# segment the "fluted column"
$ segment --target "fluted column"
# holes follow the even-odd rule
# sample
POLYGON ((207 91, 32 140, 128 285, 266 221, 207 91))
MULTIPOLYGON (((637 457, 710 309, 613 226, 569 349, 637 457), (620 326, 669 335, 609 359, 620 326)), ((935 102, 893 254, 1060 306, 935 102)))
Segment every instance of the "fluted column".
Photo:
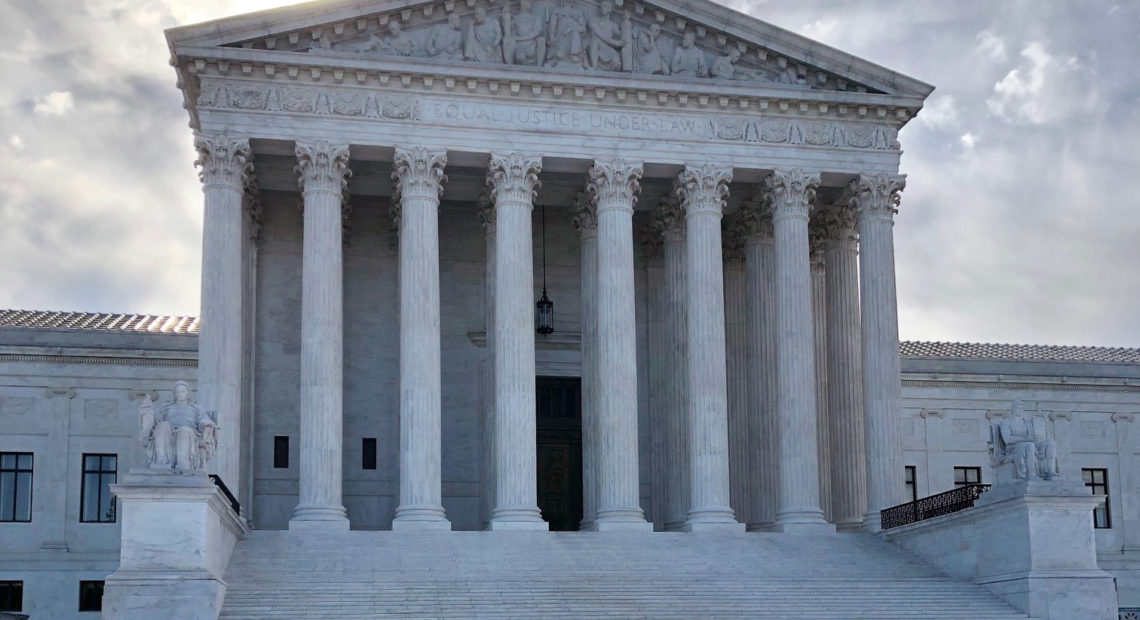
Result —
POLYGON ((208 467, 220 476, 238 497, 242 497, 246 486, 240 472, 243 418, 242 378, 243 356, 242 300, 244 280, 243 196, 252 170, 250 145, 247 139, 237 139, 224 134, 213 135, 197 134, 195 141, 204 193, 203 241, 201 291, 201 330, 199 336, 199 375, 198 390, 200 406, 218 422, 217 438, 218 452, 208 467))
POLYGON ((481 494, 481 516, 483 529, 490 529, 491 514, 495 506, 496 496, 495 418, 496 414, 495 402, 494 355, 495 273, 495 236, 496 228, 495 211, 490 202, 490 194, 484 193, 478 199, 478 216, 485 233, 485 296, 484 305, 486 348, 482 426, 482 469, 481 476, 483 487, 481 494))
POLYGON ((751 454, 749 488, 751 503, 748 525, 748 531, 770 531, 775 530, 780 491, 779 420, 777 409, 776 292, 774 236, 770 205, 763 194, 759 200, 744 204, 744 212, 747 234, 745 245, 745 262, 748 312, 746 329, 748 365, 750 450, 751 454))
POLYGON ((772 204, 775 239, 777 282, 777 327, 778 409, 780 420, 781 489, 777 523, 781 530, 791 532, 824 531, 830 527, 823 518, 820 502, 814 363, 814 352, 808 236, 808 218, 819 176, 797 169, 789 171, 777 171, 765 180, 772 204))
POLYGON ((495 406, 496 505, 490 523, 491 530, 546 530, 549 526, 542 519, 537 505, 536 468, 536 395, 535 372, 532 213, 542 159, 515 153, 506 154, 492 153, 487 179, 496 213, 494 356, 495 406))
POLYGON ((593 529, 598 506, 598 413, 597 396, 598 374, 597 367, 598 345, 597 300, 598 278, 598 232, 597 213, 594 202, 583 192, 576 197, 574 222, 580 238, 581 340, 581 389, 583 488, 583 517, 579 528, 584 531, 593 529))
POLYGON ((861 526, 867 503, 864 429, 858 269, 854 211, 845 205, 832 205, 823 212, 825 224, 826 293, 828 401, 829 435, 831 450, 832 519, 838 530, 854 530, 861 526))
POLYGON ((690 503, 685 529, 689 531, 714 530, 744 530, 744 525, 736 522, 730 504, 724 294, 721 237, 721 216, 732 175, 731 169, 707 165, 685 167, 678 177, 678 195, 686 215, 686 238, 688 393, 690 476, 690 503))
POLYGON ((905 175, 860 175, 852 184, 853 203, 858 211, 860 246, 861 331, 863 348, 863 394, 866 442, 868 506, 863 526, 877 532, 881 526, 879 513, 881 509, 902 503, 904 494, 902 450, 900 432, 900 406, 901 392, 895 271, 893 244, 893 220, 905 182, 905 175))
POLYGON ((828 267, 825 260, 822 228, 817 217, 813 216, 809 224, 809 258, 811 274, 813 338, 813 367, 815 378, 816 430, 818 457, 818 471, 820 495, 820 506, 826 521, 831 522, 830 443, 829 439, 827 354, 829 337, 826 320, 826 272, 828 267))
POLYGON ((597 448, 598 482, 598 503, 594 526, 599 531, 623 529, 652 530, 652 525, 645 521, 639 500, 636 327, 634 293, 633 244, 632 216, 642 170, 642 165, 619 160, 596 161, 589 171, 587 189, 595 205, 597 220, 597 338, 604 346, 597 347, 597 417, 599 441, 597 448))
POLYGON ((301 329, 300 431, 300 499, 290 523, 290 529, 306 527, 348 529, 349 523, 342 503, 343 347, 343 296, 342 205, 347 184, 349 153, 348 146, 315 141, 296 143, 297 168, 304 204, 301 329))
POLYGON ((660 203, 654 226, 662 236, 664 286, 665 376, 663 380, 665 393, 664 398, 667 503, 664 528, 668 531, 680 531, 687 520, 690 495, 689 478, 688 413, 687 305, 685 235, 685 222, 683 208, 674 196, 666 196, 660 203))
POLYGON ((744 269, 744 225, 739 216, 724 218, 722 228, 722 255, 724 263, 727 401, 728 405, 730 502, 736 519, 744 523, 748 522, 751 510, 749 485, 751 473, 751 465, 747 375, 746 304, 747 287, 744 269))
POLYGON ((438 209, 445 179, 446 152, 417 147, 408 149, 397 147, 394 154, 392 179, 396 184, 396 200, 400 209, 399 229, 400 421, 400 500, 392 526, 393 530, 408 529, 450 530, 450 522, 446 519, 441 499, 441 371, 438 209))

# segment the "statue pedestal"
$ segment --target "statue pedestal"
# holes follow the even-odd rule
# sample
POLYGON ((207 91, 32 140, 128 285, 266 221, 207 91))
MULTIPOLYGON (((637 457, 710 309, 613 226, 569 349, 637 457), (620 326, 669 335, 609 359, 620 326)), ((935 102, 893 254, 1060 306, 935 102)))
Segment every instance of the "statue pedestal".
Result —
POLYGON ((103 618, 119 620, 152 620, 156 618, 176 618, 188 620, 217 620, 226 589, 222 578, 234 545, 248 532, 248 526, 232 508, 224 495, 204 473, 184 474, 132 470, 122 483, 112 485, 111 490, 118 499, 122 523, 120 568, 105 581, 103 618))
POLYGON ((1081 482, 1062 480, 1021 480, 995 485, 978 499, 973 508, 888 530, 884 535, 952 576, 972 581, 984 587, 1033 617, 1045 620, 1066 620, 1076 618, 1092 620, 1114 620, 1117 616, 1117 601, 1113 578, 1098 567, 1091 512, 1104 498, 1091 495, 1081 482))

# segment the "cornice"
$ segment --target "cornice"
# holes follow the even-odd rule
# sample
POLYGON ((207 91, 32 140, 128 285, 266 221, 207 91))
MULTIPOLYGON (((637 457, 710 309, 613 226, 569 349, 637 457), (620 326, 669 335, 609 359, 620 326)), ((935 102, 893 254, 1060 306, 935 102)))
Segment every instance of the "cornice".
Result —
POLYGON ((237 48, 185 48, 171 61, 178 69, 186 107, 190 114, 192 127, 198 127, 197 110, 202 78, 247 79, 286 85, 335 87, 343 85, 391 89, 413 93, 454 93, 499 98, 508 101, 563 101, 573 103, 587 101, 665 110, 729 111, 756 117, 775 115, 797 118, 818 118, 868 121, 889 127, 895 132, 889 139, 894 143, 898 130, 916 115, 923 102, 919 97, 781 87, 768 82, 748 83, 712 79, 686 80, 669 77, 600 72, 568 73, 551 68, 477 64, 416 58, 375 58, 346 54, 297 53, 237 48))

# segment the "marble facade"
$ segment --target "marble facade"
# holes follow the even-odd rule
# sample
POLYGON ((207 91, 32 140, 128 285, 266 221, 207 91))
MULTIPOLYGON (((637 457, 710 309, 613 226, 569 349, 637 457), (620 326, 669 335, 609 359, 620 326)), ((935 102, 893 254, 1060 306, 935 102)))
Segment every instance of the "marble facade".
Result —
MULTIPOLYGON (((443 230, 459 217, 474 223, 484 192, 495 226, 487 238, 489 315, 472 317, 486 336, 492 397, 494 497, 488 519, 490 529, 543 528, 536 503, 534 437, 533 210, 540 203, 565 223, 582 203, 592 212, 580 252, 597 277, 578 277, 591 314, 576 331, 597 339, 577 373, 585 379, 586 524, 595 529, 649 527, 641 508, 640 379, 650 362, 638 341, 637 310, 645 284, 637 284, 636 248, 658 243, 685 266, 673 298, 687 318, 672 338, 685 359, 664 371, 670 384, 682 385, 670 408, 687 441, 665 457, 673 526, 695 529, 741 526, 730 502, 729 407, 723 265, 724 213, 738 212, 753 238, 768 230, 774 259, 746 261, 751 281, 772 280, 775 315, 760 319, 768 301, 744 295, 741 323, 757 327, 756 343, 777 335, 770 365, 779 369, 774 396, 757 387, 734 401, 754 411, 771 401, 774 424, 747 421, 756 445, 777 440, 780 478, 748 490, 775 513, 754 522, 757 529, 831 529, 824 514, 831 478, 826 392, 815 390, 827 356, 815 357, 809 260, 808 225, 829 216, 857 220, 862 236, 859 266, 833 278, 832 289, 863 285, 858 306, 849 303, 819 317, 863 329, 856 337, 863 372, 840 372, 831 380, 848 393, 861 381, 861 395, 832 407, 863 440, 835 446, 856 453, 836 458, 867 485, 849 484, 846 514, 872 514, 899 501, 901 445, 890 423, 900 408, 891 222, 900 191, 898 129, 916 114, 932 87, 801 39, 807 50, 792 54, 794 36, 709 3, 692 6, 566 2, 488 8, 480 4, 331 10, 323 16, 282 8, 252 31, 242 18, 167 33, 197 141, 206 192, 203 316, 214 317, 203 331, 202 398, 207 411, 229 408, 237 394, 228 386, 248 355, 236 334, 252 333, 254 350, 281 327, 264 316, 265 293, 252 316, 245 308, 276 278, 268 256, 247 271, 245 254, 270 251, 276 239, 297 244, 266 225, 251 248, 241 244, 242 209, 267 220, 298 179, 302 203, 299 392, 295 404, 300 428, 300 496, 290 527, 348 527, 342 494, 342 440, 346 403, 345 345, 355 309, 346 308, 347 245, 385 247, 356 224, 378 202, 391 212, 397 289, 400 501, 392 527, 450 527, 441 500, 441 406, 454 387, 441 375, 443 230), (669 230, 648 228, 644 220, 659 212, 676 220, 669 230)), ((251 496, 232 456, 217 471, 251 496)), ((245 422, 235 420, 220 431, 232 446, 245 422)), ((264 386, 256 361, 246 385, 264 386)))
MULTIPOLYGON (((546 530, 536 470, 536 376, 581 378, 582 530, 823 532, 878 528, 878 510, 905 501, 904 468, 921 460, 922 491, 943 491, 946 465, 986 449, 917 438, 945 401, 969 400, 953 418, 953 431, 967 434, 983 409, 1014 393, 1039 407, 1062 390, 1058 373, 1024 385, 999 377, 1035 373, 1035 366, 995 371, 980 362, 947 380, 937 362, 907 370, 900 365, 892 226, 904 187, 898 131, 919 112, 932 87, 708 2, 520 2, 519 6, 445 0, 426 4, 330 2, 174 29, 167 34, 194 135, 204 192, 202 330, 169 358, 197 365, 197 401, 216 424, 217 454, 209 467, 238 495, 244 517, 255 529, 546 530), (553 335, 535 335, 533 315, 539 265, 547 266, 558 318, 553 335), (364 467, 366 439, 375 441, 375 467, 364 467), (990 385, 960 375, 995 374, 990 385), (286 462, 274 458, 283 437, 286 462)), ((82 335, 52 333, 75 354, 32 350, 41 336, 12 332, 25 340, 0 355, 40 357, 6 373, 0 419, 27 399, 51 414, 0 438, 0 449, 19 447, 22 434, 51 437, 36 453, 69 454, 71 404, 57 397, 90 389, 137 391, 142 378, 180 379, 145 354, 121 356, 98 382, 76 370, 95 363, 82 335)), ((43 550, 75 540, 62 505, 50 507, 42 550, 22 545, 11 558, 71 575, 81 569, 43 550)), ((1114 393, 1112 424, 1140 408, 1135 363, 1102 380, 1099 367, 1081 369, 1090 387, 1114 393)), ((1122 531, 1138 533, 1130 447, 1119 443, 1122 531)), ((75 440, 146 462, 139 448, 118 441, 118 418, 75 440)), ((97 552, 102 576, 116 568, 110 534, 97 552)), ((67 466, 55 465, 50 480, 70 496, 67 466)), ((1127 535, 1103 549, 1137 551, 1127 535)), ((1140 561, 1120 565, 1129 582, 1140 561)))

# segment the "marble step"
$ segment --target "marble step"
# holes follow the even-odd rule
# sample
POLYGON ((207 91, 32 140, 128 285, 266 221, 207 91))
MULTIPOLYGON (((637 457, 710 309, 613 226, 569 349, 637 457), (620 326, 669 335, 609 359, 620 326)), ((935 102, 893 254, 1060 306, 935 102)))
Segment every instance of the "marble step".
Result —
POLYGON ((228 588, 222 618, 233 620, 260 618, 705 618, 960 618, 964 620, 1026 618, 980 587, 950 579, 903 550, 870 534, 840 534, 809 537, 778 534, 690 535, 683 534, 511 533, 465 532, 438 533, 351 532, 332 534, 308 532, 256 531, 238 545, 226 573, 228 588))

